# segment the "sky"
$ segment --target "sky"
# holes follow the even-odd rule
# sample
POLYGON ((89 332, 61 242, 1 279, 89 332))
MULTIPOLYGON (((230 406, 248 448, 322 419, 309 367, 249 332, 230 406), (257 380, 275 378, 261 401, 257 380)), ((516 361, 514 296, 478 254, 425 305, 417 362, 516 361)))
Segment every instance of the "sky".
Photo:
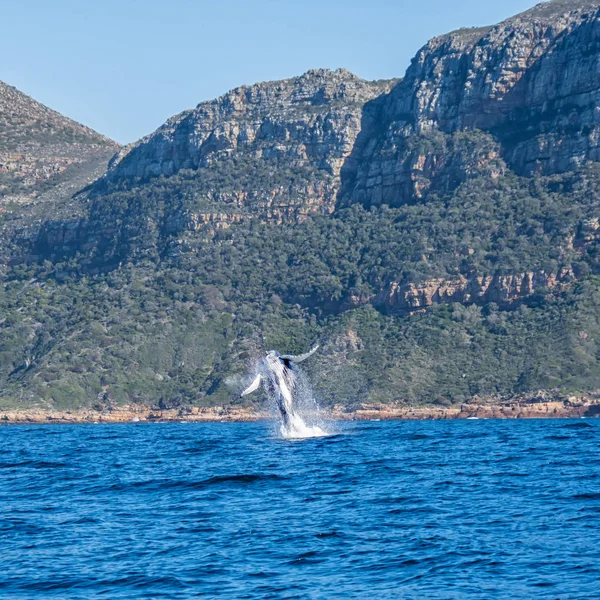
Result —
POLYGON ((130 143, 151 132, 172 115, 219 96, 236 86, 297 76, 312 68, 345 68, 368 80, 401 77, 418 49, 432 37, 461 27, 493 24, 536 5, 536 0, 352 0, 141 0, 0 0, 3 30, 0 40, 0 79, 50 107, 122 143, 130 143))

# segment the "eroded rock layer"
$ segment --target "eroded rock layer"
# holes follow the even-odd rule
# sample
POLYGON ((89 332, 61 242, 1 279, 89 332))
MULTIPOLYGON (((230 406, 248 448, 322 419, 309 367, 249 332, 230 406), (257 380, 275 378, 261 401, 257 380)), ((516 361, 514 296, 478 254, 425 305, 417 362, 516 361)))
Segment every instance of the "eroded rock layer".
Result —
POLYGON ((112 182, 130 178, 145 181, 158 176, 168 177, 184 170, 198 171, 198 178, 210 178, 212 184, 202 190, 204 199, 237 211, 252 210, 279 221, 301 218, 312 213, 330 214, 335 206, 341 169, 353 150, 356 139, 362 127, 363 105, 381 94, 389 88, 389 82, 373 83, 362 80, 344 69, 333 70, 313 70, 293 79, 258 84, 234 89, 217 100, 203 103, 172 118, 153 134, 122 150, 112 161, 106 179, 112 182), (247 180, 240 176, 245 171, 254 173, 258 178, 247 180), (268 171, 279 170, 279 176, 268 171), (232 176, 239 181, 228 181, 232 176))
POLYGON ((369 139, 346 188, 345 203, 359 202, 369 205, 387 204, 396 205, 419 200, 429 192, 447 189, 449 181, 457 185, 485 168, 491 178, 500 177, 507 164, 516 173, 528 176, 559 173, 578 168, 587 161, 599 160, 600 121, 598 114, 600 99, 600 32, 599 3, 594 0, 548 2, 493 27, 460 30, 433 39, 417 53, 403 81, 396 86, 382 105, 379 116, 379 131, 369 139), (476 138, 467 134, 477 131, 487 133, 476 138))

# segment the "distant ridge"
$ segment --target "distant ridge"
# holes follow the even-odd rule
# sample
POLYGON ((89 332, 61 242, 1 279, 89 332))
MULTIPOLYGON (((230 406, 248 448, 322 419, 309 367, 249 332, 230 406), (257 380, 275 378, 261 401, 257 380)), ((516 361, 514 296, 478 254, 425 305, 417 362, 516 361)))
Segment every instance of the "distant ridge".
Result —
POLYGON ((582 11, 599 8, 600 4, 600 0, 549 0, 541 3, 507 20, 508 21, 525 18, 551 18, 564 13, 572 13, 576 11, 582 11))
POLYGON ((28 203, 53 187, 69 178, 76 168, 84 165, 93 171, 108 153, 113 153, 120 147, 115 142, 41 104, 13 87, 0 81, 0 211, 8 202, 28 203))
POLYGON ((0 262, 7 259, 16 231, 22 239, 35 235, 31 228, 39 225, 40 219, 68 217, 80 213, 80 205, 71 199, 74 194, 102 175, 111 156, 119 149, 119 145, 113 141, 49 108, 4 82, 0 82, 0 262))

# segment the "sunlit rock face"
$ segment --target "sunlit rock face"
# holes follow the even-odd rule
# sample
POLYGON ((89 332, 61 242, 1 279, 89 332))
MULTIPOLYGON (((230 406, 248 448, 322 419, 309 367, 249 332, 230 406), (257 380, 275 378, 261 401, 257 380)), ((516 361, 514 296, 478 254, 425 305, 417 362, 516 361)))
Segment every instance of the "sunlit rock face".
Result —
POLYGON ((360 202, 367 205, 389 204, 396 205, 420 200, 430 190, 446 189, 449 181, 457 184, 486 169, 490 177, 500 177, 507 166, 520 175, 552 174, 575 169, 588 160, 598 161, 600 82, 600 32, 599 1, 548 2, 493 27, 460 30, 433 39, 417 53, 403 81, 396 85, 380 108, 378 133, 371 137, 356 162, 356 171, 345 189, 344 203, 360 202))
POLYGON ((118 264, 123 259, 178 253, 192 246, 201 235, 214 236, 245 222, 293 224, 355 204, 399 206, 426 202, 428 197, 449 195, 470 178, 489 178, 491 184, 512 172, 528 177, 565 173, 599 158, 600 54, 600 0, 553 0, 495 26, 460 30, 433 39, 417 53, 403 80, 367 82, 344 70, 312 70, 297 78, 242 87, 173 117, 152 134, 116 153, 104 177, 88 192, 87 217, 77 223, 56 222, 44 224, 35 253, 56 256, 81 252, 94 255, 94 263, 118 264))
POLYGON ((237 88, 214 101, 205 102, 172 118, 153 134, 124 149, 113 159, 106 177, 108 181, 136 180, 145 181, 158 176, 170 177, 183 170, 196 172, 198 179, 234 180, 208 186, 202 192, 205 200, 228 207, 236 211, 250 210, 278 221, 301 220, 309 214, 330 214, 334 209, 339 186, 341 169, 352 151, 362 126, 362 114, 365 103, 377 97, 389 88, 389 82, 367 82, 342 69, 334 70, 312 70, 297 78, 237 88), (240 176, 244 171, 256 172, 260 177, 249 181, 240 176))
POLYGON ((342 171, 351 163, 358 136, 363 129, 365 106, 388 92, 394 82, 367 82, 342 69, 310 71, 297 78, 238 88, 213 101, 203 103, 170 119, 154 133, 119 151, 113 158, 105 175, 87 193, 89 211, 85 219, 76 223, 54 222, 43 225, 34 253, 61 257, 80 252, 93 256, 92 262, 97 265, 119 263, 122 259, 148 257, 158 252, 177 253, 194 237, 212 236, 235 225, 252 220, 261 223, 299 223, 314 215, 330 215, 336 208, 342 180, 342 171))
POLYGON ((83 207, 73 196, 77 192, 94 181, 105 172, 109 160, 119 148, 118 144, 88 128, 52 110, 13 87, 0 81, 0 278, 4 271, 3 266, 14 260, 20 261, 38 235, 41 223, 49 219, 72 219, 75 215, 83 214, 83 207))

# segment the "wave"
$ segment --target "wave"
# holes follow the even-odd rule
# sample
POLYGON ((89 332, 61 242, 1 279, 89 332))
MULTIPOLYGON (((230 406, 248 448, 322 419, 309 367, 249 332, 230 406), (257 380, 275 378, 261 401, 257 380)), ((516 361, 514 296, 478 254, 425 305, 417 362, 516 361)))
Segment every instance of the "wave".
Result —
POLYGON ((121 482, 113 484, 107 487, 95 486, 84 491, 84 493, 96 493, 100 491, 117 491, 122 492, 137 491, 155 491, 178 490, 196 490, 208 488, 215 486, 243 486, 261 482, 273 482, 282 481, 287 478, 274 474, 240 474, 236 475, 215 476, 200 481, 178 480, 153 480, 130 482, 121 482))
POLYGON ((69 466, 65 463, 44 461, 29 460, 29 461, 16 462, 0 463, 0 469, 19 468, 48 469, 61 468, 69 466))
POLYGON ((585 493, 572 496, 573 500, 600 500, 600 492, 596 492, 598 493, 585 493))

